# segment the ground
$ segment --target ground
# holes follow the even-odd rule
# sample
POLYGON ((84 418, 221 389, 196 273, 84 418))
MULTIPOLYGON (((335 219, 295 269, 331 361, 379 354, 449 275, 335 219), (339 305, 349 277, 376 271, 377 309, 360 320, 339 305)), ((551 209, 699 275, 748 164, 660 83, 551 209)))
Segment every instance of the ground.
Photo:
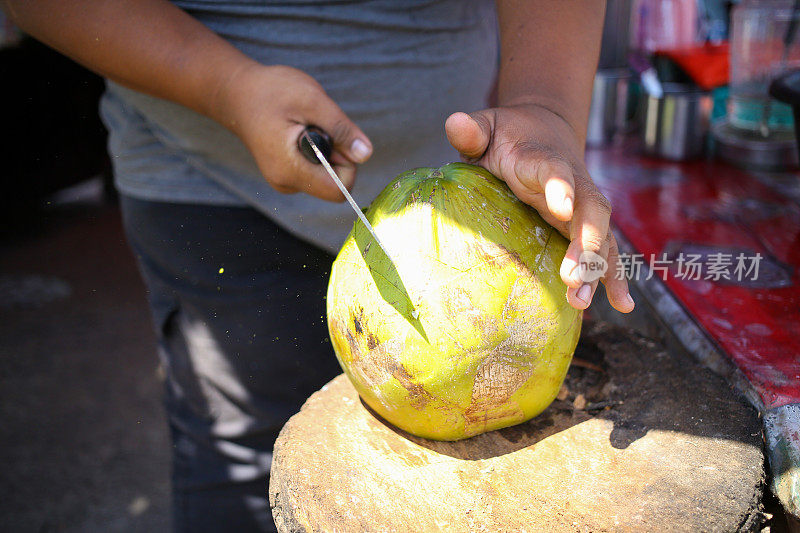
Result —
POLYGON ((4 467, 0 482, 0 530, 19 532, 74 531, 86 532, 169 531, 169 447, 161 397, 161 383, 144 290, 123 236, 117 207, 100 202, 96 182, 66 195, 67 203, 52 204, 42 211, 6 224, 0 242, 0 454, 4 467))

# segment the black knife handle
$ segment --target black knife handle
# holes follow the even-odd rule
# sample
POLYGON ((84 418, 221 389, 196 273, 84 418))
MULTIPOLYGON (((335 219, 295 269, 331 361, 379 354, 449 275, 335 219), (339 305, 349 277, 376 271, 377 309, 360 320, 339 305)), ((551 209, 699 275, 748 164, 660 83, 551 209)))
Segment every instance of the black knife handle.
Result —
POLYGON ((298 147, 302 155, 309 161, 315 164, 321 164, 306 137, 306 133, 322 153, 326 160, 330 161, 332 149, 331 140, 330 136, 322 130, 313 126, 309 126, 303 132, 298 139, 298 147))

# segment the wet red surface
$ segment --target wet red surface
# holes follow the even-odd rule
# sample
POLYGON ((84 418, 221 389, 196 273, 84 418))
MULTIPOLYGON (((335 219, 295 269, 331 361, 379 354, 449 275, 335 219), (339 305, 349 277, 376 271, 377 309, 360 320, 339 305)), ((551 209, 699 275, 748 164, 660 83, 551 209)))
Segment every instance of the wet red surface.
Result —
POLYGON ((653 275, 665 280, 666 285, 684 308, 751 381, 767 408, 800 402, 800 207, 797 202, 759 180, 752 174, 718 163, 703 161, 679 164, 641 158, 632 150, 621 148, 592 151, 587 154, 588 170, 614 206, 613 221, 618 230, 642 257, 645 266, 650 266, 651 259, 666 261, 654 264, 653 275), (699 256, 700 271, 687 272, 687 263, 679 271, 677 260, 682 254, 684 259, 699 256), (758 263, 758 277, 753 269, 754 263, 758 263))

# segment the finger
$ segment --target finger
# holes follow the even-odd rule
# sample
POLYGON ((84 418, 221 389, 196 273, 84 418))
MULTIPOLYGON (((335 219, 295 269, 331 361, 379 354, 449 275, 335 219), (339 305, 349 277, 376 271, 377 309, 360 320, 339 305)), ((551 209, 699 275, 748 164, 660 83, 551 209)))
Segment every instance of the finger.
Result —
POLYGON ((581 310, 587 309, 590 305, 599 282, 596 281, 594 282, 581 284, 580 288, 567 287, 566 297, 569 304, 576 309, 581 310))
MULTIPOLYGON (((315 164, 303 157, 297 147, 297 139, 301 136, 305 128, 304 124, 294 124, 289 130, 286 150, 291 154, 286 165, 286 171, 282 175, 274 176, 269 180, 271 185, 280 192, 287 193, 302 192, 327 201, 338 202, 344 201, 344 197, 336 184, 321 164, 315 164)), ((331 153, 330 162, 345 187, 351 190, 355 179, 355 164, 339 153, 335 151, 331 153)))
POLYGON ((571 167, 566 161, 555 155, 530 147, 520 147, 515 152, 514 171, 515 179, 535 197, 543 191, 547 210, 559 221, 568 221, 573 217, 574 196, 574 175, 571 167))
POLYGON ((570 243, 561 266, 560 273, 562 279, 568 286, 578 289, 581 284, 579 264, 582 254, 599 254, 608 234, 611 209, 610 203, 597 189, 587 176, 578 182, 575 189, 576 197, 573 218, 570 224, 570 243))
POLYGON ((467 159, 474 160, 481 159, 490 144, 492 128, 490 122, 483 113, 476 113, 472 115, 461 112, 456 112, 448 117, 445 123, 445 131, 449 141, 454 148, 467 159))
MULTIPOLYGON (((352 191, 356 179, 357 165, 341 154, 337 151, 333 151, 331 157, 330 162, 335 172, 340 179, 347 190, 352 191)), ((331 182, 332 180, 326 171, 325 175, 331 182)))
POLYGON ((359 127, 355 125, 331 98, 323 93, 317 97, 313 107, 305 111, 309 118, 309 123, 322 129, 331 137, 332 148, 340 153, 352 163, 365 163, 372 154, 373 147, 370 140, 359 127))
MULTIPOLYGON (((271 186, 277 191, 284 194, 291 194, 302 192, 323 200, 333 202, 343 202, 345 198, 336 185, 321 166, 306 162, 305 165, 315 167, 310 169, 305 169, 293 173, 291 177, 284 178, 280 177, 276 177, 268 180, 271 186)), ((341 172, 342 175, 347 176, 346 172, 341 172)))
POLYGON ((534 208, 543 219, 558 230, 563 235, 568 237, 574 196, 573 173, 569 164, 551 153, 528 145, 516 147, 506 158, 498 170, 499 174, 509 187, 520 200, 534 208))
POLYGON ((608 267, 606 274, 602 279, 606 289, 606 293, 610 304, 617 310, 623 313, 629 313, 634 309, 635 304, 630 294, 627 279, 623 276, 617 275, 622 271, 619 256, 618 244, 613 233, 609 233, 607 240, 609 243, 609 250, 607 259, 608 267))
POLYGON ((573 215, 574 197, 574 174, 571 165, 555 151, 534 142, 518 144, 500 156, 498 169, 501 177, 521 200, 535 207, 545 219, 548 213, 552 219, 562 222, 570 221, 573 215))
POLYGON ((567 301, 576 309, 583 310, 589 307, 592 301, 601 277, 607 272, 607 262, 605 258, 608 255, 610 246, 607 238, 594 258, 586 259, 585 263, 581 265, 580 277, 583 283, 578 288, 568 287, 566 295, 567 301))
POLYGON ((551 159, 540 163, 537 175, 544 191, 548 210, 558 219, 564 221, 569 221, 573 217, 574 197, 574 179, 572 168, 564 161, 551 159))
MULTIPOLYGON (((320 165, 315 165, 310 176, 310 180, 306 183, 304 192, 311 195, 324 200, 334 202, 342 202, 346 199, 336 184, 324 168, 320 165)), ((352 190, 355 181, 356 173, 356 168, 354 164, 349 162, 346 164, 336 164, 332 166, 337 175, 347 190, 352 190)), ((330 159, 336 159, 335 155, 330 159)))

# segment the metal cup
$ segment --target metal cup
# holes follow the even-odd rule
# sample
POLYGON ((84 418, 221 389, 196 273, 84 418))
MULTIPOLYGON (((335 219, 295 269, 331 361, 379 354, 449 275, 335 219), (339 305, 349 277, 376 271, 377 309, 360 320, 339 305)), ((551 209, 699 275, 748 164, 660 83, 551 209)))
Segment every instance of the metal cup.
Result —
POLYGON ((617 69, 601 69, 597 71, 594 82, 588 123, 586 145, 592 147, 604 146, 612 141, 616 133, 625 131, 628 123, 628 106, 631 75, 627 67, 617 69))
POLYGON ((681 161, 700 157, 704 152, 712 103, 711 97, 708 93, 689 85, 670 83, 664 83, 664 97, 645 96, 644 101, 642 137, 644 153, 654 156, 675 161, 681 161))

